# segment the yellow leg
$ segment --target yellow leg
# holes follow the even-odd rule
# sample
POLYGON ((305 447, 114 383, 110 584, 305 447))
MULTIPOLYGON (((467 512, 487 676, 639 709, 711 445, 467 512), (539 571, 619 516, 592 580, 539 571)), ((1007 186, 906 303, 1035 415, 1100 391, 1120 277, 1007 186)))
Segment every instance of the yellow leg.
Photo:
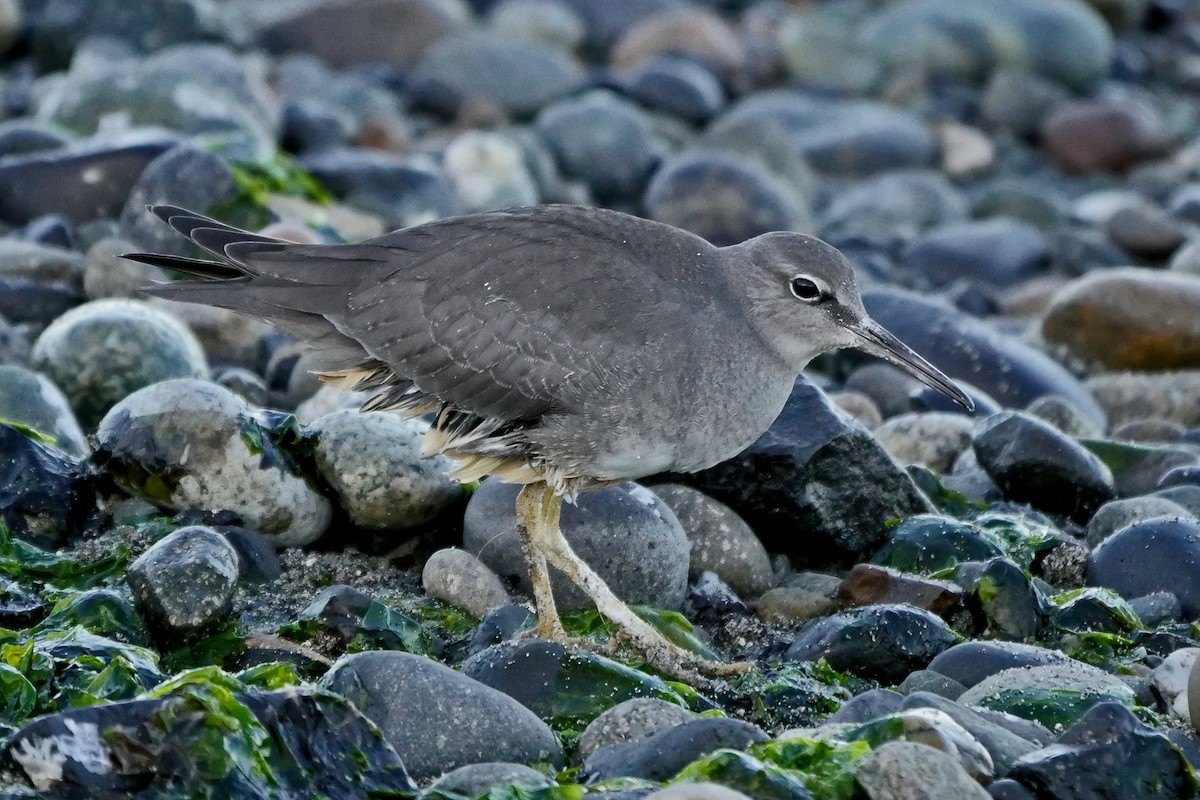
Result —
POLYGON ((540 638, 562 641, 566 641, 567 637, 561 623, 553 596, 545 554, 539 540, 542 530, 550 523, 557 529, 561 501, 552 505, 553 494, 543 482, 523 486, 516 500, 517 528, 530 576, 538 622, 532 634, 540 638), (554 516, 552 520, 547 518, 550 513, 554 516))
POLYGON ((730 677, 746 673, 752 665, 745 663, 727 664, 709 661, 676 645, 638 616, 610 590, 602 578, 575 554, 561 532, 559 521, 562 499, 542 482, 523 487, 517 502, 518 529, 521 533, 533 585, 539 620, 536 636, 567 641, 558 618, 550 589, 547 562, 561 571, 593 600, 598 610, 620 628, 631 646, 653 667, 673 677, 692 682, 702 682, 699 676, 730 677))

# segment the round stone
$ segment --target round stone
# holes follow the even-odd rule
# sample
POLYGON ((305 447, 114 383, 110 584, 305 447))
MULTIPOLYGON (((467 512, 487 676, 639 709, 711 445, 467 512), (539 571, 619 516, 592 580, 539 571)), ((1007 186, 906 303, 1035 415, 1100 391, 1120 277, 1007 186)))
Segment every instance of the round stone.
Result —
POLYGON ((919 464, 939 473, 948 472, 959 454, 970 446, 974 420, 963 414, 940 412, 928 412, 901 415, 891 418, 872 431, 883 447, 901 464, 919 464))
POLYGON ((90 452, 90 447, 63 393, 45 376, 12 364, 0 364, 0 418, 7 423, 19 423, 51 438, 54 446, 73 456, 81 457, 90 452))
POLYGON ((758 163, 727 153, 712 151, 691 151, 666 162, 655 174, 647 189, 643 202, 649 218, 688 230, 719 246, 736 244, 763 233, 780 230, 802 230, 809 227, 808 211, 802 198, 758 163))
POLYGON ((1094 548, 1118 530, 1132 524, 1163 517, 1172 518, 1195 519, 1191 513, 1182 506, 1166 498, 1151 495, 1113 500, 1100 507, 1087 523, 1085 537, 1088 545, 1094 548))
POLYGON ((694 579, 707 570, 713 572, 741 597, 759 597, 773 586, 774 577, 768 553, 747 523, 730 508, 693 488, 678 484, 661 484, 653 487, 654 493, 674 512, 690 542, 691 548, 689 576, 694 579))
POLYGON ((1047 264, 1048 252, 1045 237, 1033 226, 1013 219, 993 218, 950 225, 932 231, 916 241, 909 248, 904 258, 910 269, 927 280, 931 286, 941 287, 958 280, 967 279, 997 286, 1008 286, 1039 274, 1047 264))
POLYGON ((399 755, 410 775, 421 782, 465 765, 501 761, 520 763, 546 761, 555 766, 562 764, 562 749, 551 729, 514 698, 424 656, 392 651, 369 651, 343 657, 324 675, 320 684, 350 701, 378 726, 382 734, 399 755))
POLYGON ((443 166, 466 212, 479 212, 537 204, 540 200, 534 179, 526 165, 524 152, 519 144, 508 137, 498 133, 469 131, 454 139, 447 147, 443 155, 443 166))
POLYGON ((130 565, 126 573, 137 611, 152 629, 167 641, 194 640, 211 628, 226 621, 239 575, 239 558, 235 549, 224 536, 205 526, 188 526, 177 530, 154 544, 130 565))
POLYGON ((331 506, 270 442, 271 428, 234 394, 214 384, 192 379, 179 379, 159 382, 132 394, 113 407, 100 423, 96 436, 100 463, 127 490, 170 512, 188 510, 233 511, 245 525, 269 536, 276 546, 303 546, 321 536, 331 519, 331 506))
POLYGON ((1194 312, 1200 305, 1200 277, 1182 273, 1129 267, 1099 271, 1070 282, 1053 297, 1042 324, 1042 335, 1049 344, 1062 347, 1075 358, 1110 369, 1142 371, 1200 367, 1200 317, 1194 312))
POLYGON ((136 390, 167 379, 187 377, 207 378, 208 369, 203 350, 191 332, 174 318, 139 301, 106 299, 86 303, 61 316, 45 330, 35 343, 31 357, 33 367, 44 373, 64 391, 85 430, 91 430, 112 406, 136 390))
MULTIPOLYGON (((564 504, 561 515, 561 530, 575 552, 605 580, 614 593, 626 602, 678 610, 686 594, 690 547, 686 534, 670 508, 651 491, 631 482, 619 486, 582 493, 575 504, 564 504)), ((516 528, 515 502, 519 487, 488 478, 470 497, 464 521, 464 547, 502 577, 517 577, 522 591, 532 594, 516 528)), ((551 567, 555 598, 561 608, 590 608, 590 600, 551 567)))
POLYGON ((421 458, 421 446, 428 423, 383 412, 363 413, 352 409, 336 410, 310 424, 307 432, 316 438, 314 453, 318 470, 337 494, 340 504, 357 526, 378 530, 407 530, 427 523, 462 496, 462 487, 448 475, 454 464, 444 456, 421 458))
POLYGON ((1173 592, 1179 599, 1185 616, 1191 618, 1200 614, 1200 523, 1193 518, 1152 518, 1128 525, 1106 537, 1092 552, 1088 562, 1088 584, 1109 588, 1128 600, 1160 591, 1173 592))
POLYGON ((510 604, 508 593, 499 578, 475 556, 463 550, 455 548, 444 548, 433 553, 426 562, 422 572, 422 586, 430 597, 467 611, 477 618, 482 618, 493 609, 510 604))
POLYGON ((624 701, 605 711, 588 724, 579 737, 576 754, 577 760, 582 761, 599 749, 621 743, 643 739, 660 731, 691 721, 696 715, 684 707, 656 698, 640 697, 624 701))
POLYGON ((1047 117, 1041 128, 1041 137, 1045 147, 1059 167, 1068 173, 1083 174, 1099 171, 1123 172, 1142 160, 1161 154, 1166 144, 1162 118, 1151 110, 1140 106, 1117 104, 1101 100, 1070 100, 1059 105, 1047 117))
POLYGON ((1112 498, 1115 492, 1113 475, 1107 466, 1095 455, 1045 422, 1021 412, 1005 411, 982 420, 973 433, 973 449, 980 465, 1004 492, 1007 498, 1020 502, 1028 502, 1041 510, 1068 515, 1080 522, 1088 520, 1098 507, 1112 498))

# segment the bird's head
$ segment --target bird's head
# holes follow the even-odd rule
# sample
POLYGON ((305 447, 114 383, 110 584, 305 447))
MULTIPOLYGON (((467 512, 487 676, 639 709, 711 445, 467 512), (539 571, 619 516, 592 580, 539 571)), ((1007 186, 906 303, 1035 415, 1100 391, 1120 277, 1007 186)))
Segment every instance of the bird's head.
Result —
POLYGON ((787 363, 799 372, 813 357, 835 349, 854 348, 886 360, 951 398, 966 410, 973 410, 973 402, 952 380, 868 316, 861 299, 853 267, 840 251, 815 237, 793 232, 774 232, 722 250, 733 281, 737 282, 751 322, 765 342, 787 363))

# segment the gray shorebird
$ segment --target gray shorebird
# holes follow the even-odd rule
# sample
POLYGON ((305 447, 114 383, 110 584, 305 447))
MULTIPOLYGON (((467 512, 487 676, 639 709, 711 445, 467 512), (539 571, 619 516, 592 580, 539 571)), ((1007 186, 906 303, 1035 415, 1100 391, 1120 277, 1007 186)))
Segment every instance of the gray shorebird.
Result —
POLYGON ((153 206, 151 212, 212 256, 214 260, 134 253, 126 257, 200 278, 152 286, 145 293, 171 300, 216 306, 263 318, 306 341, 316 353, 322 379, 339 388, 374 392, 362 409, 433 415, 424 451, 454 458, 461 481, 490 476, 524 485, 517 498, 518 529, 531 578, 538 620, 535 635, 565 641, 551 591, 548 563, 578 585, 654 667, 679 676, 733 674, 746 665, 712 663, 676 646, 631 611, 571 549, 558 528, 560 505, 577 493, 665 471, 694 472, 716 464, 749 446, 778 416, 798 374, 815 355, 841 348, 857 348, 895 364, 970 410, 972 402, 950 379, 867 316, 858 292, 853 268, 839 250, 811 236, 778 231, 723 248, 670 226, 595 207, 541 206, 455 217, 407 228, 357 244, 301 245, 247 232, 178 207, 153 206))

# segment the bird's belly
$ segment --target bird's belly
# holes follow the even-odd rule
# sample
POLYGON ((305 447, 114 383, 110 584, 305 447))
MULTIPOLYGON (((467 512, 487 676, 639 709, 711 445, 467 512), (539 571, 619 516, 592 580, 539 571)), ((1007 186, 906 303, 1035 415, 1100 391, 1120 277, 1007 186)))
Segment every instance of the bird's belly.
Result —
POLYGON ((735 381, 719 381, 686 387, 691 391, 671 393, 673 398, 635 404, 617 402, 602 411, 571 420, 571 436, 556 439, 548 449, 561 451, 560 462, 574 463, 576 472, 591 478, 614 481, 635 479, 662 472, 696 472, 739 454, 759 437, 780 413, 794 383, 794 376, 760 372, 751 377, 741 376, 735 381))

